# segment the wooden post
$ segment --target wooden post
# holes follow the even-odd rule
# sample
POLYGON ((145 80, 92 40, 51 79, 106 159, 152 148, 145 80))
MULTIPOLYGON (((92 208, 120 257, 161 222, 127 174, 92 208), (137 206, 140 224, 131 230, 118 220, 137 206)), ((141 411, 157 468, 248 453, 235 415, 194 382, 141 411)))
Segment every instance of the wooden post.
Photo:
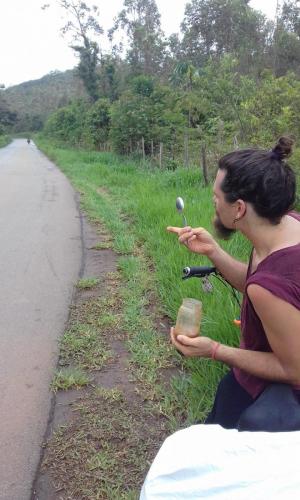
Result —
POLYGON ((160 146, 159 160, 159 164, 161 170, 162 168, 162 162, 163 148, 163 144, 161 141, 160 146))
POLYGON ((189 166, 189 138, 187 133, 185 133, 184 138, 184 166, 187 167, 189 166))
POLYGON ((151 158, 153 158, 154 154, 154 147, 153 140, 151 140, 151 158))
POLYGON ((203 177, 205 186, 209 185, 208 184, 208 174, 206 156, 206 149, 205 144, 202 144, 201 149, 202 167, 203 177))
POLYGON ((223 145, 224 139, 224 122, 220 119, 218 122, 217 140, 219 146, 221 147, 223 145))
POLYGON ((145 161, 145 146, 144 137, 142 137, 142 142, 141 140, 142 148, 143 162, 145 161))

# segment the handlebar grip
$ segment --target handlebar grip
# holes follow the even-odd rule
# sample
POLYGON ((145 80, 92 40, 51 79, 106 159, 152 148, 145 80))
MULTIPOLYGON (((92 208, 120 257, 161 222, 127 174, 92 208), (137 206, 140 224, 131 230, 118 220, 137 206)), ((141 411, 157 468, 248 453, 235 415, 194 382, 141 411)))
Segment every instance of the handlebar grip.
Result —
POLYGON ((215 267, 201 266, 194 266, 190 267, 186 267, 182 270, 184 275, 182 279, 187 279, 193 277, 197 277, 202 278, 216 272, 217 271, 215 267))

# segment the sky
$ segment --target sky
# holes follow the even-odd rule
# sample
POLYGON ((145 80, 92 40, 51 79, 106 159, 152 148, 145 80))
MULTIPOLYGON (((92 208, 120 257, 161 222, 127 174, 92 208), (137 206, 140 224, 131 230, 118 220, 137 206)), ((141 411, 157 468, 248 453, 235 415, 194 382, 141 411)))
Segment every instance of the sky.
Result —
MULTIPOLYGON (((78 63, 74 55, 72 49, 68 47, 68 40, 63 38, 60 34, 60 29, 64 24, 62 10, 57 7, 55 0, 0 0, 0 83, 7 87, 31 80, 37 79, 54 70, 64 71, 72 68, 78 63), (46 3, 51 3, 50 8, 44 10, 40 9, 46 3)), ((162 30, 168 35, 175 32, 179 32, 184 15, 184 8, 188 0, 156 0, 161 17, 162 30)), ((106 32, 113 24, 113 20, 123 7, 123 0, 92 0, 87 2, 89 5, 94 4, 98 6, 100 11, 100 23, 106 32)), ((253 8, 260 10, 270 18, 275 18, 276 0, 251 0, 250 4, 253 8)))

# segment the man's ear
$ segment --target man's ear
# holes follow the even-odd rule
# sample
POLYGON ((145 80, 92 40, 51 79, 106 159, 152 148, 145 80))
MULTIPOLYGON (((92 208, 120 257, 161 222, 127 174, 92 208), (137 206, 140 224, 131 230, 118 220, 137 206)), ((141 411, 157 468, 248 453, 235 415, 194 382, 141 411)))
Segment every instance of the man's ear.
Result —
POLYGON ((246 214, 247 210, 247 205, 245 201, 241 199, 239 199, 236 201, 238 210, 237 211, 236 219, 239 220, 243 218, 246 214))

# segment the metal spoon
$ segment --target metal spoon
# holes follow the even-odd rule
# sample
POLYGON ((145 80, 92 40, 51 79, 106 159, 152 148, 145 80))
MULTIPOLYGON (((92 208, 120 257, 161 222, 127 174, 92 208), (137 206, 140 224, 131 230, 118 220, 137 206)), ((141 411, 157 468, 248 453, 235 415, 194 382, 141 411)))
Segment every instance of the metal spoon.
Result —
POLYGON ((176 202, 176 208, 179 213, 182 214, 183 222, 185 228, 187 226, 187 222, 186 218, 183 213, 184 207, 184 202, 182 198, 181 197, 177 197, 176 202))

